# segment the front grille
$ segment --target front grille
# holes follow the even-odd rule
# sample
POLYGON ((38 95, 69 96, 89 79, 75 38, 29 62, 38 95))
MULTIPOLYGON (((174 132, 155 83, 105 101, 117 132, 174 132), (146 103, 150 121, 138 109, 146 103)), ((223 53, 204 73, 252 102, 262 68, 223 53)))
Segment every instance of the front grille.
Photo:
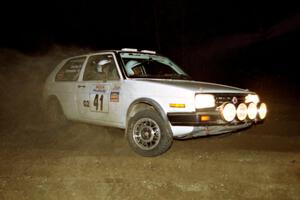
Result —
POLYGON ((235 105, 237 105, 241 103, 244 103, 245 102, 245 98, 247 94, 243 94, 229 93, 217 93, 219 94, 214 94, 215 96, 216 105, 217 107, 220 106, 225 103, 235 103, 235 105), (234 97, 238 100, 235 102, 233 101, 234 97))

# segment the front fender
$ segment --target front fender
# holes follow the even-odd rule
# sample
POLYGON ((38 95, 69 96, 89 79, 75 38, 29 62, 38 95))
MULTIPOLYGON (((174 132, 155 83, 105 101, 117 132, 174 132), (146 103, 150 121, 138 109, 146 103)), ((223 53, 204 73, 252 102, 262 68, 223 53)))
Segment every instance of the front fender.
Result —
POLYGON ((130 114, 134 109, 136 105, 141 104, 146 104, 154 108, 154 110, 158 112, 160 116, 163 120, 165 123, 166 127, 169 132, 169 133, 173 135, 171 129, 169 121, 167 115, 164 110, 157 101, 154 100, 150 98, 141 98, 134 100, 130 105, 127 111, 126 116, 126 127, 127 129, 127 124, 129 120, 130 116, 130 114))

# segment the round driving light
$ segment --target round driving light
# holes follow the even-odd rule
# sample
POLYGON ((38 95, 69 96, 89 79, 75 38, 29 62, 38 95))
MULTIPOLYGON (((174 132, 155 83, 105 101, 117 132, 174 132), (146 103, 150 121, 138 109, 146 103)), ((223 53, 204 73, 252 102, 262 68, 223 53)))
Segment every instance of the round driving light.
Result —
POLYGON ((246 104, 242 103, 237 107, 237 118, 241 121, 245 120, 248 114, 247 110, 249 109, 247 108, 246 104))
POLYGON ((252 103, 251 102, 248 106, 248 109, 247 110, 249 119, 254 120, 256 118, 258 110, 257 109, 256 104, 252 103))
POLYGON ((266 117, 267 111, 267 107, 265 103, 261 103, 258 110, 258 114, 260 119, 262 120, 266 117))
POLYGON ((229 122, 233 121, 236 115, 236 110, 235 106, 231 103, 226 104, 223 108, 222 113, 222 115, 225 121, 226 120, 228 122, 229 122))

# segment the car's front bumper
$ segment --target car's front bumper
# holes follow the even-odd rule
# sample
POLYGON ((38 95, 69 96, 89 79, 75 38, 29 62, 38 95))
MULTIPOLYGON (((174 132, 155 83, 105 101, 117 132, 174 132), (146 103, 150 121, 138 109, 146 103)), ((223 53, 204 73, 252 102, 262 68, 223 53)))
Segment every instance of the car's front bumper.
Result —
POLYGON ((172 126, 214 126, 221 125, 219 126, 226 125, 236 125, 253 122, 257 120, 249 120, 247 119, 243 121, 234 120, 231 122, 226 122, 226 121, 222 119, 220 112, 212 110, 207 111, 191 112, 187 113, 183 112, 173 113, 168 113, 167 115, 170 122, 172 126))
POLYGON ((212 135, 216 135, 226 133, 238 131, 244 129, 248 128, 254 123, 243 123, 245 124, 234 125, 214 126, 171 126, 171 128, 173 132, 173 137, 177 139, 184 139, 196 137, 212 135))
POLYGON ((189 113, 168 113, 167 115, 173 132, 173 136, 177 138, 182 138, 182 139, 186 138, 202 136, 209 135, 213 135, 231 132, 250 127, 250 126, 255 123, 259 120, 251 120, 247 119, 243 121, 240 121, 236 119, 231 122, 227 122, 223 120, 219 112, 214 110, 208 110, 206 111, 201 111, 189 113))

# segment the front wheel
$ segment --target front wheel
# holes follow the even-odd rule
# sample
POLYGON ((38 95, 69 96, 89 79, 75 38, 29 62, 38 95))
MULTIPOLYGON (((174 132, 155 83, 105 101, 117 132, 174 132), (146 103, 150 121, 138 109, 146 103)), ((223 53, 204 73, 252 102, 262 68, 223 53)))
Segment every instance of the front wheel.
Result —
POLYGON ((128 142, 135 152, 143 156, 156 156, 161 154, 165 152, 170 148, 172 144, 173 138, 171 134, 168 130, 163 120, 158 113, 153 110, 145 110, 141 111, 136 114, 129 120, 127 129, 126 130, 126 134, 128 142))

